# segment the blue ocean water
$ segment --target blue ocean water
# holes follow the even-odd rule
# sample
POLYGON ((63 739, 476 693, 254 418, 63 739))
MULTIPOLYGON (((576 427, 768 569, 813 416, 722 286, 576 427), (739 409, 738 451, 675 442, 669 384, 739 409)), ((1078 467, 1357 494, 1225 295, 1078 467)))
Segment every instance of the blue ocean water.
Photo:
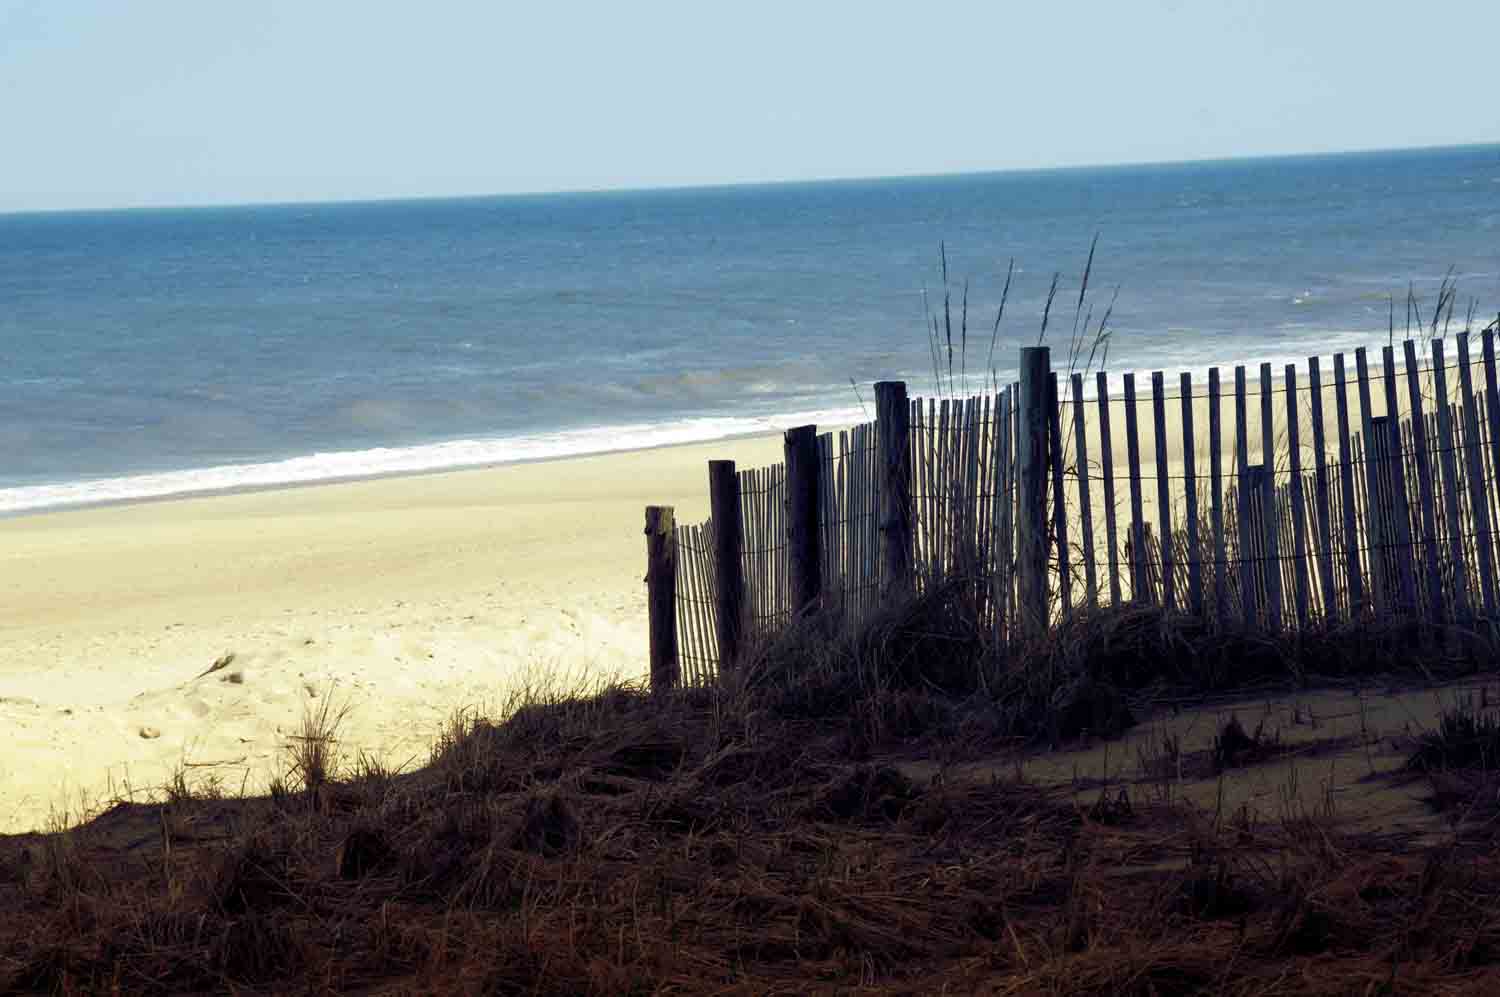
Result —
POLYGON ((922 299, 940 300, 939 243, 946 243, 955 299, 969 280, 969 370, 983 369, 1008 260, 1016 259, 1015 283, 994 356, 1002 379, 1010 375, 1019 345, 1035 342, 1052 272, 1063 272, 1050 342, 1064 345, 1090 238, 1100 235, 1092 298, 1102 304, 1115 289, 1111 369, 1199 369, 1214 362, 1296 357, 1385 342, 1391 294, 1401 328, 1409 280, 1428 310, 1445 272, 1458 278, 1461 311, 1472 296, 1490 317, 1500 306, 1500 146, 1311 157, 705 189, 394 202, 0 216, 0 512, 203 490, 517 460, 729 435, 812 419, 826 423, 858 415, 874 379, 905 376, 918 391, 933 380, 922 299))

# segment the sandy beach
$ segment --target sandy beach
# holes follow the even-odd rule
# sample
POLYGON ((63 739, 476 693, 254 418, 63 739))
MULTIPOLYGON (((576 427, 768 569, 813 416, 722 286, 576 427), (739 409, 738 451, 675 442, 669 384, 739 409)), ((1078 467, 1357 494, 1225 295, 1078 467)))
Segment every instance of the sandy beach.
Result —
POLYGON ((674 504, 683 522, 707 517, 706 461, 729 457, 748 467, 779 460, 781 437, 775 435, 552 462, 42 514, 0 521, 0 795, 0 832, 25 831, 86 812, 117 797, 149 795, 185 764, 190 780, 217 779, 229 792, 263 787, 281 765, 280 753, 313 696, 331 696, 351 709, 342 730, 345 752, 366 751, 392 765, 424 763, 434 735, 459 709, 495 707, 521 682, 570 684, 645 675, 644 505, 674 504))

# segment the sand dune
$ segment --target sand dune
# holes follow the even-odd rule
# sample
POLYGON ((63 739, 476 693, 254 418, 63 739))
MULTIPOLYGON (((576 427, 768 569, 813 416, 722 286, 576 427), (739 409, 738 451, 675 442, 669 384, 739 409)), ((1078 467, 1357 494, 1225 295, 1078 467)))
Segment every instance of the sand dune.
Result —
POLYGON ((33 829, 122 795, 158 790, 184 762, 192 780, 217 778, 228 791, 265 786, 309 702, 326 695, 350 707, 343 744, 397 764, 424 761, 433 736, 457 709, 498 705, 517 684, 541 680, 567 686, 595 679, 644 675, 646 642, 642 509, 648 503, 674 504, 687 522, 707 516, 706 460, 728 456, 750 467, 779 459, 780 437, 774 436, 555 462, 38 515, 0 521, 0 800, 0 832, 33 829))

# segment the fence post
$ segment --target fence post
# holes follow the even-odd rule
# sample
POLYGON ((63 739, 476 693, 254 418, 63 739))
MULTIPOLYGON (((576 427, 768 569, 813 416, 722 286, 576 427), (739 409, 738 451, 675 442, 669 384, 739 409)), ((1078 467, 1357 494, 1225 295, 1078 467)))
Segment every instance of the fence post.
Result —
POLYGON ((784 436, 787 500, 790 611, 793 617, 816 608, 821 592, 821 565, 819 515, 820 505, 819 453, 816 426, 808 425, 789 429, 784 436))
POLYGON ((1040 635, 1049 622, 1047 580, 1047 537, 1048 399, 1051 388, 1050 347, 1040 346, 1021 349, 1019 435, 1017 454, 1020 475, 1019 548, 1017 562, 1020 616, 1023 632, 1029 636, 1040 635))
POLYGON ((647 539, 647 567, 650 679, 653 692, 663 692, 680 684, 680 668, 676 614, 677 550, 674 511, 672 506, 647 506, 645 510, 645 532, 647 539))
POLYGON ((735 462, 731 460, 710 460, 709 465, 711 516, 714 527, 715 603, 715 621, 721 674, 733 671, 739 660, 745 617, 745 590, 743 568, 743 528, 740 487, 735 462))
POLYGON ((904 596, 912 590, 912 461, 910 439, 910 408, 905 381, 882 381, 874 385, 876 404, 876 432, 879 455, 880 480, 878 486, 879 510, 885 592, 887 596, 904 596))

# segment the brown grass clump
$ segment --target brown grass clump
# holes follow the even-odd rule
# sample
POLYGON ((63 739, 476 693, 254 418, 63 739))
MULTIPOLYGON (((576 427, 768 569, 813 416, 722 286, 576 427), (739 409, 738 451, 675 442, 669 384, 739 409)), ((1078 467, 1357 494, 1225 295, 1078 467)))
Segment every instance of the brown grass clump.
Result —
MULTIPOLYGON (((336 708, 320 704, 293 745, 288 776, 271 799, 223 799, 183 790, 164 805, 123 805, 74 830, 0 840, 0 993, 802 994, 807 993, 1166 994, 1485 993, 1500 987, 1500 859, 1484 834, 1457 835, 1438 851, 1395 837, 1352 836, 1327 817, 1256 827, 1112 793, 1093 805, 1013 778, 961 774, 944 760, 1011 742, 1107 730, 1148 677, 1137 673, 1139 649, 1204 636, 1156 635, 1147 615, 1092 620, 1079 643, 999 657, 947 602, 894 608, 858 634, 814 618, 758 649, 725 688, 654 695, 619 687, 580 697, 530 694, 496 719, 456 717, 423 769, 398 776, 365 759, 339 763, 336 708)), ((1221 730, 1218 763, 1229 767, 1276 746, 1272 736, 1235 725, 1221 730)))

